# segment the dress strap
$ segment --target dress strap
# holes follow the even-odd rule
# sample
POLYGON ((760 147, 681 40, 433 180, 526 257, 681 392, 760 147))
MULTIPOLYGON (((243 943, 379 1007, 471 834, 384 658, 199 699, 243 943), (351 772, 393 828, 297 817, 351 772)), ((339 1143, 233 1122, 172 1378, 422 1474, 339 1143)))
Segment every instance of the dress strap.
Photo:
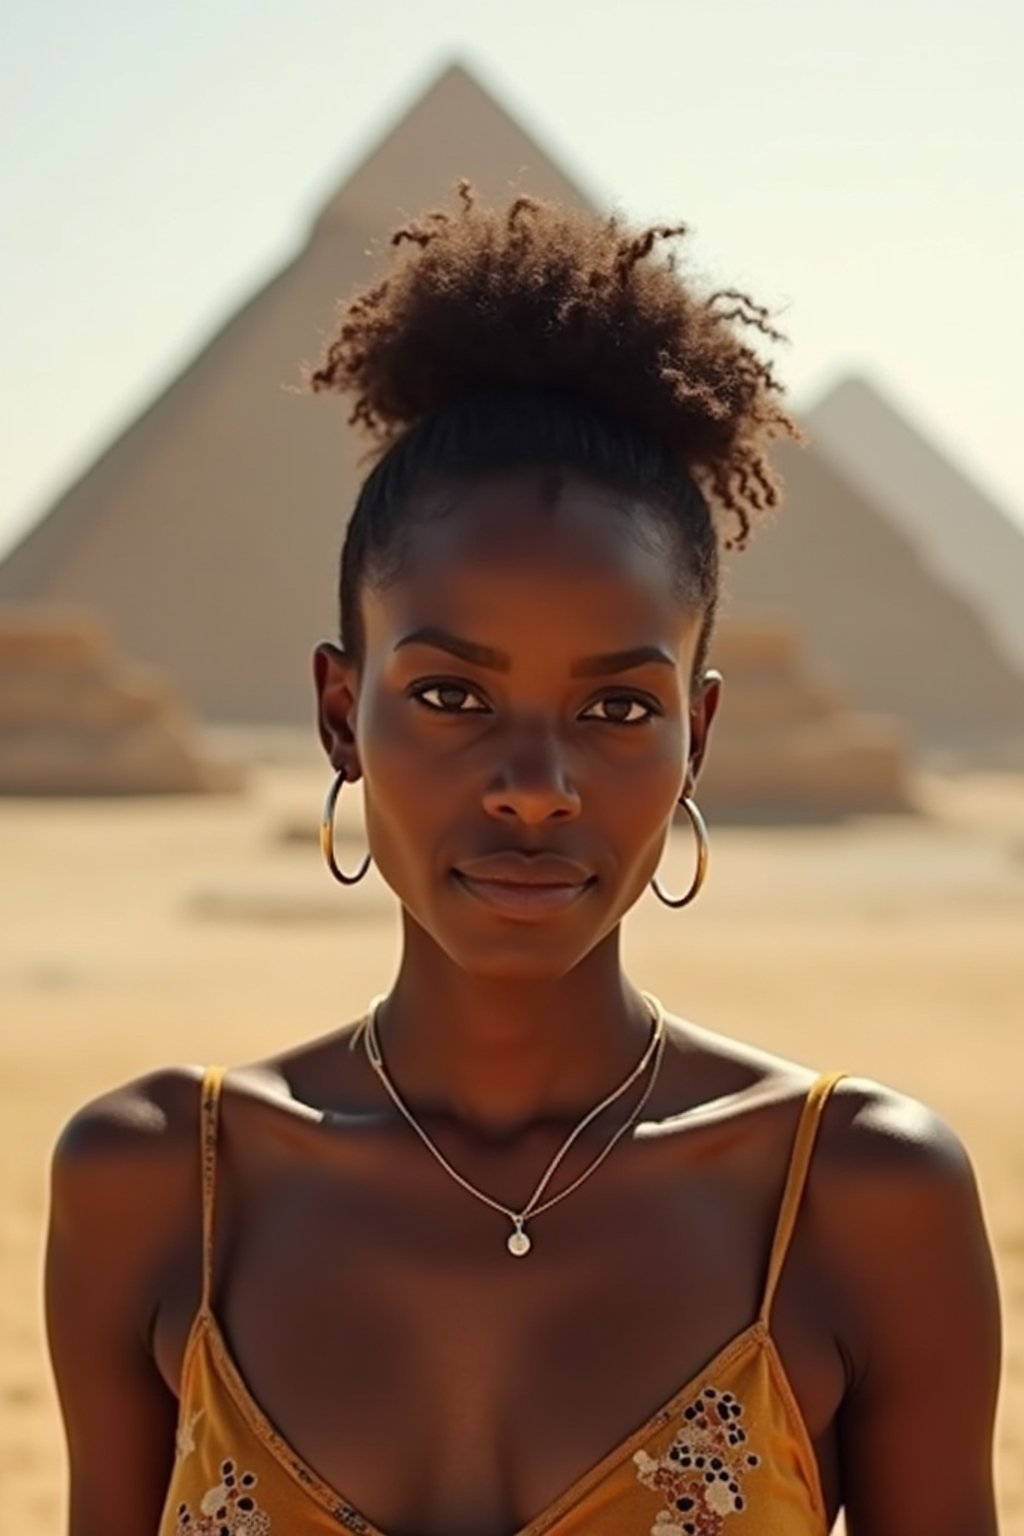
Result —
POLYGON ((769 1326, 771 1306, 788 1250, 809 1168, 815 1140, 823 1111, 829 1095, 837 1082, 848 1074, 842 1071, 820 1074, 808 1091, 801 1113, 793 1143, 788 1170, 769 1257, 766 1284, 758 1319, 765 1327, 769 1326))
POLYGON ((206 1068, 202 1084, 200 1126, 200 1148, 202 1179, 202 1287, 201 1310, 208 1313, 212 1297, 217 1138, 221 1087, 226 1067, 212 1064, 206 1068))

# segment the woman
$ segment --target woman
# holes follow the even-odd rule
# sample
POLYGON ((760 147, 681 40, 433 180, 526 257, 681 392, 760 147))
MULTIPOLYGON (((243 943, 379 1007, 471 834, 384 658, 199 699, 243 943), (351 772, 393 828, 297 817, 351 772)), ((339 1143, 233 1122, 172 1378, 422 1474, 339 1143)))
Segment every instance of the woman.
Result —
POLYGON ((743 543, 754 515, 777 500, 764 444, 791 426, 771 368, 743 340, 745 326, 772 335, 765 312, 734 291, 702 296, 657 252, 680 229, 629 230, 518 198, 506 211, 481 210, 463 185, 461 207, 400 229, 389 275, 351 303, 312 385, 355 395, 354 418, 381 441, 346 534, 341 573, 341 640, 314 653, 320 735, 333 771, 323 841, 330 868, 346 884, 374 861, 402 904, 403 947, 395 981, 360 1020, 275 1058, 242 1067, 159 1070, 82 1108, 55 1149, 47 1285, 49 1336, 71 1455, 71 1536, 295 1536, 340 1530, 399 1536, 821 1536, 844 1505, 850 1536, 990 1536, 996 1530, 990 1455, 1001 1341, 993 1269, 970 1162, 949 1127, 923 1106, 874 1082, 816 1070, 717 1035, 665 1010, 622 972, 619 924, 647 887, 681 909, 698 894, 707 838, 694 795, 722 683, 706 663, 718 588, 718 541, 743 543), (337 866, 331 830, 336 794, 362 777, 369 853, 355 871, 337 866), (689 891, 666 893, 655 871, 678 802, 695 836, 696 869, 689 891))

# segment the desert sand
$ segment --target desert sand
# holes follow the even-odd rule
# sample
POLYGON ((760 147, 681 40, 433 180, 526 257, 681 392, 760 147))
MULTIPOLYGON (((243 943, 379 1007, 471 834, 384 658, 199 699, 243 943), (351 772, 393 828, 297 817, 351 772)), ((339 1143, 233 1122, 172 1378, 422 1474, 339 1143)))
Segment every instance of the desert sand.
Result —
MULTIPOLYGON (((3 1095, 0 1226, 0 1530, 21 1536, 63 1536, 66 1481, 63 1437, 42 1334, 41 1280, 49 1151, 67 1116, 86 1099, 149 1068, 173 1062, 240 1061, 328 1031, 387 985, 397 953, 394 900, 373 874, 354 892, 332 882, 312 838, 329 775, 310 753, 256 765, 245 795, 104 800, 0 800, 0 1067, 3 1095)), ((995 776, 921 781, 926 817, 866 818, 835 827, 711 828, 712 860, 708 884, 694 908, 674 914, 647 895, 626 921, 624 944, 630 973, 680 1014, 823 1069, 835 1067, 882 1080, 938 1109, 965 1140, 977 1171, 1000 1274, 1007 1336, 997 1458, 1003 1536, 1024 1536, 1024 852, 1024 777, 995 776)), ((666 885, 682 890, 693 864, 689 836, 680 826, 662 864, 666 885)), ((353 866, 362 852, 356 798, 340 812, 339 849, 353 866)))

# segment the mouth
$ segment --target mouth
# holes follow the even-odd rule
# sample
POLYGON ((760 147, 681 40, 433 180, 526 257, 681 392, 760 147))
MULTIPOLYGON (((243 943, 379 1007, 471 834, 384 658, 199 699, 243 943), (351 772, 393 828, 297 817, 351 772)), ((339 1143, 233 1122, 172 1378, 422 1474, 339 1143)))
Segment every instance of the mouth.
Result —
POLYGON ((561 912, 579 901, 594 884, 596 877, 576 882, 525 882, 470 876, 457 869, 452 872, 456 883, 473 898, 493 910, 508 916, 523 919, 538 919, 561 912))

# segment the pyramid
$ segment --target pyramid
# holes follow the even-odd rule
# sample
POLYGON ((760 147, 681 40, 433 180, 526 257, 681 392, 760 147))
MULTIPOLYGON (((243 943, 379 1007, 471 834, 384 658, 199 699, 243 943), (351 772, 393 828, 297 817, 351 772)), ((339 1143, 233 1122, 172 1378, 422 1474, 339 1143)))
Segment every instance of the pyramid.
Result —
POLYGON ((723 693, 696 796, 703 810, 719 822, 829 821, 860 814, 915 813, 919 808, 906 734, 892 718, 869 716, 852 709, 840 689, 822 682, 808 663, 807 652, 791 625, 735 623, 722 626, 713 639, 709 661, 724 675, 723 693))
POLYGON ((0 605, 0 795, 57 795, 61 796, 222 793, 244 789, 246 778, 239 765, 210 755, 203 734, 171 680, 150 669, 126 663, 116 652, 108 629, 92 615, 49 609, 37 604, 21 608, 0 605))
POLYGON ((884 510, 887 519, 912 543, 921 561, 950 589, 975 608, 986 624, 994 644, 1017 670, 1024 670, 1024 529, 978 490, 941 451, 910 424, 871 382, 856 377, 843 380, 816 404, 805 420, 814 443, 861 494, 884 510))
MULTIPOLYGON (((447 69, 326 203, 298 257, 235 314, 179 377, 139 416, 0 564, 0 601, 66 603, 97 609, 133 657, 170 673, 200 715, 215 723, 315 726, 310 654, 317 640, 336 633, 337 558, 360 476, 358 450, 334 397, 312 399, 299 390, 301 364, 318 358, 338 300, 374 275, 388 231, 404 216, 450 198, 455 177, 467 174, 485 197, 503 201, 516 189, 583 206, 588 199, 464 69, 447 69)), ((1024 704, 1024 684, 994 647, 966 600, 951 594, 877 508, 814 451, 786 459, 790 498, 776 529, 765 530, 736 564, 733 621, 793 625, 815 669, 823 665, 855 711, 898 712, 913 742, 966 749, 1005 735, 1024 704), (919 626, 898 670, 906 685, 895 689, 874 646, 872 666, 862 663, 866 604, 881 632, 898 641, 901 625, 919 626), (868 555, 851 563, 863 584, 848 583, 822 530, 838 522, 831 508, 817 503, 834 494, 842 501, 843 548, 864 537, 868 555), (955 654, 963 701, 941 696, 931 656, 955 654)))
POLYGON ((150 405, 64 495, 0 565, 0 602, 40 601, 96 607, 133 655, 172 673, 201 716, 223 723, 312 723, 314 701, 310 655, 316 640, 336 633, 336 570, 343 533, 359 480, 358 454, 337 399, 311 399, 301 391, 301 364, 318 358, 338 299, 373 276, 375 261, 369 249, 410 213, 451 199, 453 181, 463 173, 495 201, 519 186, 552 200, 581 202, 580 193, 463 69, 449 68, 327 204, 298 258, 237 312, 184 372, 150 405))
POLYGON ((1024 746, 1024 672, 1017 671, 995 644, 983 613, 929 570, 913 540, 841 472, 821 449, 805 451, 784 443, 774 455, 786 484, 785 504, 777 519, 759 531, 746 550, 727 558, 721 611, 722 623, 788 621, 795 625, 817 674, 841 689, 858 708, 898 719, 919 751, 953 766, 990 763, 1024 746))

